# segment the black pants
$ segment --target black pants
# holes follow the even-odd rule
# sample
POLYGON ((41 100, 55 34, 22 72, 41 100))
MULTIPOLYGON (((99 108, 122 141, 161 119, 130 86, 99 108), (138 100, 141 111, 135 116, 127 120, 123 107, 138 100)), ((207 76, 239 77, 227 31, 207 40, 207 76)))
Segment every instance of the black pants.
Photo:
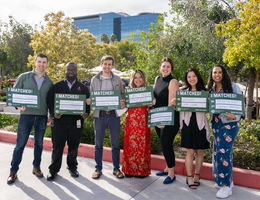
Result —
POLYGON ((55 173, 59 172, 60 168, 61 168, 63 151, 64 151, 65 143, 67 142, 68 147, 67 162, 68 168, 73 171, 77 169, 77 164, 78 166, 77 159, 78 147, 80 143, 80 139, 82 134, 83 119, 81 122, 81 128, 77 128, 75 120, 65 124, 56 122, 59 121, 55 119, 54 124, 54 125, 51 130, 52 130, 52 141, 53 145, 52 156, 52 160, 51 164, 49 168, 50 173, 55 173))
POLYGON ((175 156, 173 147, 173 143, 174 139, 177 134, 179 130, 179 112, 175 112, 174 121, 174 126, 164 126, 166 127, 159 129, 161 128, 155 127, 155 129, 156 131, 161 143, 163 154, 164 156, 168 167, 171 168, 175 166, 175 156))

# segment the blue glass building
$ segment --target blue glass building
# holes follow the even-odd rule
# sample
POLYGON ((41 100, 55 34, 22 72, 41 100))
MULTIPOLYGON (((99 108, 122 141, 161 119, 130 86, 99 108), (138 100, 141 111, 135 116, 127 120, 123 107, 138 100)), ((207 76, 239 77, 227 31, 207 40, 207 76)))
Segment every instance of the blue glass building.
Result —
POLYGON ((141 13, 135 16, 130 16, 125 13, 117 13, 111 12, 102 14, 92 15, 77 17, 73 17, 73 23, 80 29, 87 29, 91 33, 97 38, 97 42, 101 43, 101 36, 104 32, 110 39, 111 34, 115 34, 118 41, 131 38, 133 34, 135 34, 134 41, 140 41, 140 31, 144 31, 147 32, 149 28, 151 23, 156 23, 159 13, 141 13))

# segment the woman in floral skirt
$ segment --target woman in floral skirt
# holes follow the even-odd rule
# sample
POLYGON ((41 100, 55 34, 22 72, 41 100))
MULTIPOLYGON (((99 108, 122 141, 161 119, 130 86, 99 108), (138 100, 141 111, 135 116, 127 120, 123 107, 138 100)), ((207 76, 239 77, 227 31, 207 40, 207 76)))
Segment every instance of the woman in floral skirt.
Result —
MULTIPOLYGON (((128 108, 128 110, 125 121, 124 140, 124 146, 123 157, 122 170, 125 174, 125 177, 137 177, 142 178, 147 176, 151 174, 151 145, 150 130, 147 126, 147 117, 148 111, 147 113, 148 106, 143 106, 145 107, 140 107, 128 108)), ((140 70, 136 70, 131 76, 130 81, 130 87, 134 88, 135 87, 142 87, 146 85, 145 77, 144 73, 140 70)))
MULTIPOLYGON (((212 160, 213 164, 213 177, 216 182, 216 187, 220 189, 216 194, 216 198, 226 198, 232 194, 232 188, 233 184, 232 177, 233 157, 232 155, 234 142, 239 130, 239 124, 240 116, 229 113, 223 113, 221 114, 214 114, 212 117, 212 130, 214 135, 212 160)), ((215 65, 210 73, 210 76, 208 82, 208 86, 209 92, 222 93, 231 93, 242 94, 241 90, 235 83, 231 83, 231 81, 224 67, 220 65, 215 65)))

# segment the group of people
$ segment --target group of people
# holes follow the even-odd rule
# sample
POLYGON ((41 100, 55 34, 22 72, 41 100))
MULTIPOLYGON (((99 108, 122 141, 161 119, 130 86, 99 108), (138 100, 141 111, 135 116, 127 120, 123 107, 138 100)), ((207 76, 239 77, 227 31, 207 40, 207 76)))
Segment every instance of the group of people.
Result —
MULTIPOLYGON (((35 70, 19 75, 14 88, 33 89, 40 91, 40 109, 20 107, 21 113, 18 124, 17 140, 12 159, 10 172, 7 183, 11 184, 15 182, 25 146, 32 128, 34 128, 34 156, 32 173, 38 177, 43 177, 40 167, 43 144, 43 138, 46 128, 47 121, 51 126, 53 149, 47 180, 50 181, 55 179, 61 167, 63 150, 66 142, 68 146, 67 164, 69 172, 72 177, 78 177, 77 164, 77 154, 85 118, 89 115, 91 102, 89 89, 77 80, 77 65, 72 62, 67 63, 65 70, 66 78, 54 84, 45 72, 48 64, 48 57, 43 54, 37 54, 35 61, 35 70), (58 114, 54 112, 54 99, 55 93, 76 94, 86 94, 86 111, 80 115, 72 115, 58 114), (49 109, 49 119, 47 117, 49 109)), ((151 141, 150 130, 147 126, 147 119, 149 106, 128 108, 125 121, 124 134, 124 146, 122 168, 121 172, 119 162, 120 150, 119 146, 120 124, 119 110, 94 110, 95 158, 96 166, 91 178, 96 179, 101 178, 102 172, 103 142, 106 128, 109 128, 112 151, 113 173, 117 178, 132 177, 143 178, 151 175, 151 141)), ((174 111, 174 125, 160 126, 154 127, 160 140, 163 154, 166 161, 165 169, 156 173, 157 176, 166 176, 163 184, 169 184, 175 181, 176 177, 174 173, 175 159, 173 144, 174 139, 180 128, 181 132, 181 146, 186 149, 185 163, 187 175, 186 182, 189 188, 196 189, 200 186, 200 171, 203 161, 203 150, 210 148, 210 129, 208 120, 205 113, 199 112, 180 112, 174 111), (195 172, 193 176, 192 171, 194 157, 195 159, 195 172)), ((239 129, 240 116, 227 113, 210 115, 214 135, 212 160, 213 164, 213 175, 218 191, 215 195, 219 198, 226 198, 232 194, 233 183, 232 178, 232 153, 234 141, 239 129)), ((184 77, 185 87, 179 88, 178 82, 173 75, 173 63, 170 58, 164 57, 161 62, 159 68, 160 76, 156 77, 154 84, 154 94, 153 107, 176 106, 176 90, 199 91, 207 90, 198 70, 194 68, 188 69, 184 77)), ((121 90, 121 108, 125 108, 124 89, 121 78, 113 73, 114 59, 110 56, 104 56, 101 60, 102 71, 93 77, 90 84, 90 91, 103 90, 121 90)), ((216 64, 212 69, 209 75, 207 91, 218 93, 234 93, 241 94, 239 87, 231 81, 224 67, 216 64)), ((130 88, 147 86, 144 72, 138 69, 133 72, 130 78, 130 88)))

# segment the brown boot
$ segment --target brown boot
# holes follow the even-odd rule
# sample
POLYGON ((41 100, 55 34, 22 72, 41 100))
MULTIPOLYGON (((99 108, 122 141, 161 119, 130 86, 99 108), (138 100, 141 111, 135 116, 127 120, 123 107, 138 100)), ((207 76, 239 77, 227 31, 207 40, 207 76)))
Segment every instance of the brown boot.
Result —
POLYGON ((12 184, 16 181, 17 177, 17 172, 10 172, 9 176, 7 180, 7 184, 12 184))
POLYGON ((32 173, 36 176, 40 178, 44 177, 43 176, 43 173, 42 173, 40 168, 33 168, 33 169, 32 173))

